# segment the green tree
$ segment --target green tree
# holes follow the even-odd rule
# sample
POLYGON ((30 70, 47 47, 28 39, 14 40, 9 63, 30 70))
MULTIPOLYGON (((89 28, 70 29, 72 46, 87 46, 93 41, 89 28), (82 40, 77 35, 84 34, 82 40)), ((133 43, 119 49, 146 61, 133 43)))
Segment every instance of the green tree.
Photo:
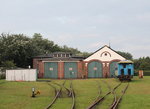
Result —
POLYGON ((59 51, 61 50, 59 46, 56 44, 55 45, 53 41, 49 41, 48 39, 43 39, 42 35, 38 33, 35 33, 33 36, 32 40, 32 44, 35 46, 35 50, 37 53, 35 54, 42 54, 54 52, 59 51))
POLYGON ((16 68, 16 66, 14 62, 12 61, 4 61, 6 62, 2 62, 2 65, 3 69, 8 68, 8 69, 15 68, 16 68))
POLYGON ((26 67, 30 64, 32 59, 31 59, 34 53, 33 48, 34 48, 30 40, 30 38, 22 34, 17 34, 19 35, 13 34, 12 35, 6 34, 2 34, 0 38, 0 45, 2 45, 1 50, 0 48, 1 59, 1 63, 7 61, 12 61, 10 60, 14 61, 15 64, 19 67, 26 67))
POLYGON ((130 53, 126 52, 117 51, 118 55, 119 54, 128 60, 133 60, 133 57, 130 53))

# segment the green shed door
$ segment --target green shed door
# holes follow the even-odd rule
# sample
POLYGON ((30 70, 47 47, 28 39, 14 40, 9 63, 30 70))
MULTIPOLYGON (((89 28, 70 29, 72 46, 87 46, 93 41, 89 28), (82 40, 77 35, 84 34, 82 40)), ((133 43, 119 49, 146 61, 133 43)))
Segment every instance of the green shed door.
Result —
POLYGON ((95 78, 102 77, 102 64, 101 63, 97 61, 92 61, 94 62, 90 62, 88 65, 88 77, 91 78, 95 78))
POLYGON ((58 63, 56 62, 45 62, 44 65, 44 77, 47 78, 58 78, 58 63))
POLYGON ((117 73, 117 62, 111 62, 110 65, 110 77, 115 77, 115 73, 117 73))
POLYGON ((77 78, 77 63, 75 62, 65 62, 64 67, 64 78, 77 78))

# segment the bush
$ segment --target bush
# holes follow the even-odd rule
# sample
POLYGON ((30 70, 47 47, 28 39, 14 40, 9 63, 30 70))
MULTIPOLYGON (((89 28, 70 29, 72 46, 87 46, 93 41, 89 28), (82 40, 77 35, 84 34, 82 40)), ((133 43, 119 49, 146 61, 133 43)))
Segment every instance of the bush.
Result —
POLYGON ((1 74, 0 75, 0 79, 5 79, 6 75, 3 73, 1 74))
MULTIPOLYGON (((143 71, 143 75, 146 76, 150 76, 150 71, 143 71)), ((139 74, 139 72, 137 70, 134 74, 134 76, 138 76, 139 74)))

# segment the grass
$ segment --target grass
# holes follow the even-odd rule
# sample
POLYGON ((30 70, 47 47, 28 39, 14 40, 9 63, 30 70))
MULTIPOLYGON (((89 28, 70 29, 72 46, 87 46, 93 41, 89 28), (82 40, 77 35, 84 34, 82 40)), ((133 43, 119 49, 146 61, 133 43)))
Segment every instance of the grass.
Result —
MULTIPOLYGON (((49 86, 46 82, 8 82, 4 80, 0 80, 0 109, 44 109, 52 100, 54 96, 54 89, 49 86), (39 96, 38 94, 36 98, 31 98, 31 91, 32 87, 35 87, 36 89, 41 91, 41 93, 39 96)), ((85 109, 96 99, 98 92, 98 86, 96 82, 97 81, 99 81, 99 83, 102 89, 102 96, 108 92, 108 88, 107 86, 102 80, 106 81, 112 88, 116 86, 119 82, 118 80, 112 78, 110 79, 81 79, 73 80, 73 87, 75 91, 76 95, 75 97, 76 105, 76 109, 85 109)), ((131 81, 129 87, 120 104, 119 105, 119 109, 149 109, 150 105, 150 76, 147 76, 142 79, 137 78, 139 77, 134 77, 132 83, 131 81)), ((58 99, 54 105, 53 105, 52 109, 70 109, 70 108, 72 104, 71 98, 68 98, 66 94, 63 93, 63 97, 58 99)), ((108 109, 111 104, 113 100, 113 96, 109 95, 100 105, 95 108, 99 109, 98 108, 104 109, 108 109)), ((121 93, 122 88, 125 87, 126 83, 122 83, 124 84, 119 88, 116 91, 117 94, 121 93)), ((64 80, 52 80, 54 82, 58 82, 56 83, 62 84, 64 80)), ((67 80, 65 86, 69 88, 70 81, 71 80, 67 80)), ((65 92, 65 89, 63 89, 63 92, 65 92)), ((55 87, 59 88, 58 86, 55 87)))

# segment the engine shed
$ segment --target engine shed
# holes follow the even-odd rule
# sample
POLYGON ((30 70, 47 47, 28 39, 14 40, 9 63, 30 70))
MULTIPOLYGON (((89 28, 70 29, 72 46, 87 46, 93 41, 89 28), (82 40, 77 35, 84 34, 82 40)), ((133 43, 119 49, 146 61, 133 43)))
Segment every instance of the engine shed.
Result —
POLYGON ((93 53, 89 56, 85 58, 80 56, 77 56, 71 53, 67 52, 55 52, 50 54, 46 54, 34 57, 33 62, 33 68, 37 69, 39 73, 38 72, 38 77, 41 78, 52 78, 56 79, 69 78, 100 78, 115 77, 115 73, 118 69, 118 67, 117 65, 119 61, 126 60, 125 58, 120 55, 114 50, 110 47, 106 45, 104 46, 93 53))
POLYGON ((38 69, 39 72, 38 75, 39 78, 53 78, 55 79, 60 78, 58 79, 65 78, 81 78, 82 66, 83 61, 81 61, 85 58, 77 56, 76 56, 71 53, 67 52, 54 52, 54 53, 42 55, 34 57, 33 62, 33 67, 38 69))

